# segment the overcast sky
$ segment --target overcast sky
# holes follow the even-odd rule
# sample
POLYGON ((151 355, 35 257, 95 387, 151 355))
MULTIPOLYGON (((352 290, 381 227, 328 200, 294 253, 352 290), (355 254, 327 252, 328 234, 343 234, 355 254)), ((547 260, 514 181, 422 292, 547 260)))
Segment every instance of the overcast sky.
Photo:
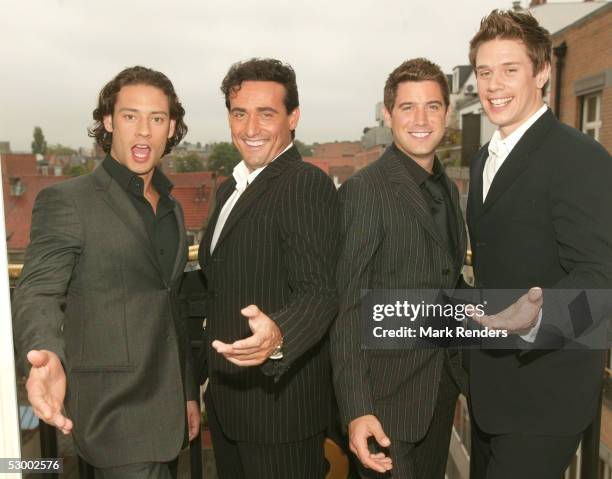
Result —
POLYGON ((138 64, 161 70, 171 79, 185 108, 189 132, 185 140, 192 142, 229 141, 225 110, 219 84, 232 62, 255 56, 277 58, 291 64, 296 71, 301 105, 301 116, 297 137, 306 142, 360 139, 364 127, 375 125, 375 104, 382 99, 382 90, 387 74, 404 60, 417 56, 425 56, 436 62, 448 73, 458 64, 467 64, 468 41, 477 29, 480 19, 494 8, 511 8, 512 0, 320 0, 299 1, 263 0, 180 0, 175 2, 152 0, 0 0, 0 141, 10 141, 13 150, 29 151, 34 126, 41 126, 48 142, 88 148, 93 144, 86 133, 100 88, 124 67, 138 64))

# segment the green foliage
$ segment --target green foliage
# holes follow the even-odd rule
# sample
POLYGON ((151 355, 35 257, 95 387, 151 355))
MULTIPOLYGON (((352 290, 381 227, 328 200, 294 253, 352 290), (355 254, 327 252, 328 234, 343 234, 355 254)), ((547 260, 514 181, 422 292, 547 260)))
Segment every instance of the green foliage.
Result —
POLYGON ((34 128, 33 137, 33 142, 31 143, 32 153, 34 154, 38 154, 45 155, 47 148, 47 144, 45 140, 44 135, 42 131, 42 128, 38 126, 34 128))
POLYGON ((70 156, 76 154, 77 152, 76 150, 68 146, 63 145, 58 143, 59 144, 49 145, 46 150, 47 154, 52 154, 66 156, 70 156))
POLYGON ((176 168, 176 173, 190 172, 203 171, 204 169, 202 162, 196 153, 191 153, 186 155, 176 158, 175 162, 176 168))
POLYGON ((208 159, 208 163, 207 167, 208 171, 214 171, 227 176, 231 175, 234 167, 241 161, 241 157, 238 151, 232 143, 226 142, 221 142, 213 145, 211 154, 208 159))
POLYGON ((296 147, 303 158, 304 157, 311 157, 313 156, 313 152, 312 147, 294 138, 293 142, 296 147))
POLYGON ((74 177, 80 176, 87 173, 88 171, 85 165, 74 165, 69 168, 68 173, 69 176, 74 177))

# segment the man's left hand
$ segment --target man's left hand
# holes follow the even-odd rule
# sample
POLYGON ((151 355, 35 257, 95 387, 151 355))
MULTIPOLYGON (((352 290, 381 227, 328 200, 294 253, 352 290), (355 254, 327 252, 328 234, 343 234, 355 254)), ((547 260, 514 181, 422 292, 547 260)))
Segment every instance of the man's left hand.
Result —
POLYGON ((188 427, 188 434, 189 442, 196 438, 200 431, 201 411, 198 402, 194 400, 188 400, 186 406, 187 411, 188 427))
POLYGON ((497 330, 507 330, 509 333, 523 335, 528 333, 537 323, 540 311, 543 304, 543 293, 541 288, 534 287, 521 297, 514 303, 505 309, 494 315, 478 317, 477 314, 471 318, 482 326, 497 330))
POLYGON ((227 344, 217 340, 212 341, 212 345, 218 353, 223 354, 227 360, 239 366, 258 366, 267 360, 273 353, 282 340, 282 334, 279 328, 273 320, 259 309, 256 305, 249 305, 241 310, 242 315, 248 318, 249 326, 253 334, 247 338, 236 341, 231 344, 227 344))

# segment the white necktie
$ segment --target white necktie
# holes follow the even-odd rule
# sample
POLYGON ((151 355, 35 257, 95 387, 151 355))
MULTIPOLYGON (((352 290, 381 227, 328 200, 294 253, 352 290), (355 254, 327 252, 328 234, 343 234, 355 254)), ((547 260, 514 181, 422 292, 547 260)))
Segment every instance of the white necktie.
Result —
POLYGON ((493 138, 490 142, 488 148, 489 155, 486 161, 483 173, 483 204, 485 200, 496 173, 499 167, 498 165, 500 156, 500 146, 496 138, 493 138))

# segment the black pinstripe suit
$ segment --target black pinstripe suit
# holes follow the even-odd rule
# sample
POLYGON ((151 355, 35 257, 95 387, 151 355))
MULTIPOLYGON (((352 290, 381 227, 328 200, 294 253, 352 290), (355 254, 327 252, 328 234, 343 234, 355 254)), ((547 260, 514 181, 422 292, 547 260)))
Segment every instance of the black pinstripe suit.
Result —
POLYGON ((235 441, 255 443, 280 443, 302 440, 323 431, 328 422, 331 388, 331 382, 327 342, 323 339, 337 311, 337 298, 333 280, 337 242, 338 207, 336 190, 331 180, 319 169, 302 161, 296 148, 292 147, 268 165, 246 189, 233 208, 224 226, 212 255, 209 250, 213 233, 221 209, 236 187, 233 177, 219 187, 217 208, 212 216, 200 248, 199 258, 206 277, 209 296, 206 346, 211 395, 221 428, 226 436, 235 441), (214 338, 228 343, 251 335, 247 320, 240 313, 240 309, 254 303, 275 321, 282 331, 284 358, 278 361, 267 360, 261 367, 236 367, 210 346, 214 338))
MULTIPOLYGON (((340 300, 338 317, 331 332, 331 346, 335 390, 344 424, 369 413, 376 416, 391 439, 414 443, 423 439, 431 423, 443 369, 445 354, 443 350, 426 349, 409 351, 365 351, 361 350, 360 305, 361 289, 454 288, 460 274, 466 247, 466 234, 459 206, 457 187, 444 175, 455 210, 454 216, 459 239, 456 251, 450 251, 437 230, 425 198, 394 147, 389 147, 381 158, 349 179, 340 190, 343 248, 338 262, 337 281, 340 300)), ((447 451, 448 442, 442 446, 447 451)))

